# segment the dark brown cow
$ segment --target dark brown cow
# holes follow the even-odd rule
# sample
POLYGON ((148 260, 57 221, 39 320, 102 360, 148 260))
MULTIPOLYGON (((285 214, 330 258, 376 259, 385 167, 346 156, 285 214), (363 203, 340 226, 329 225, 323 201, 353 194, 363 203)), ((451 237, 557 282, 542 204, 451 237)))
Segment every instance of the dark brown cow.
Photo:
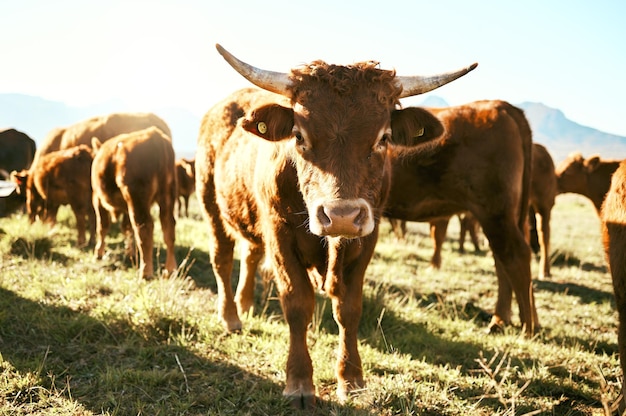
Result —
POLYGON ((316 290, 324 291, 332 300, 334 316, 339 328, 339 345, 337 371, 339 397, 344 400, 349 392, 364 385, 357 335, 362 306, 362 286, 365 271, 376 245, 379 220, 389 183, 389 143, 412 146, 441 135, 441 125, 430 113, 418 108, 396 109, 399 98, 426 92, 462 76, 474 67, 436 77, 396 77, 394 72, 380 69, 372 62, 341 66, 315 61, 286 74, 264 71, 241 62, 217 45, 219 51, 233 68, 253 83, 269 92, 252 89, 241 90, 214 106, 203 118, 196 157, 196 187, 198 199, 209 224, 210 256, 218 287, 218 309, 220 318, 228 331, 236 331, 243 327, 239 316, 252 308, 255 271, 264 253, 271 274, 275 280, 290 334, 284 394, 298 407, 314 405, 313 368, 307 345, 307 329, 313 317, 316 290), (232 292, 233 249, 238 238, 244 247, 236 298, 232 292))
POLYGON ((441 120, 446 130, 442 138, 425 151, 421 149, 395 149, 392 160, 392 185, 385 211, 387 216, 408 221, 430 221, 443 218, 446 222, 451 215, 469 211, 478 219, 493 251, 499 287, 497 305, 489 327, 491 331, 510 323, 512 294, 514 292, 519 305, 521 323, 530 336, 538 326, 530 270, 530 249, 525 239, 532 166, 532 140, 530 128, 522 110, 502 101, 479 101, 462 106, 429 110, 441 120))
POLYGON ((31 166, 36 150, 36 142, 26 134, 13 128, 0 130, 0 172, 2 172, 0 179, 8 182, 4 184, 4 191, 0 197, 0 217, 5 216, 17 210, 24 205, 26 199, 24 192, 20 192, 23 188, 19 187, 19 183, 11 178, 11 173, 26 170, 31 166))
POLYGON ((576 193, 585 196, 591 200, 599 216, 604 198, 609 189, 612 175, 618 167, 621 161, 619 160, 604 160, 596 155, 586 159, 578 151, 569 155, 565 160, 560 163, 556 169, 558 193, 576 193))
POLYGON ((0 168, 7 172, 18 171, 24 169, 28 169, 32 164, 36 149, 36 142, 26 134, 11 127, 11 129, 0 130, 0 168))
POLYGON ((530 205, 535 215, 533 217, 536 221, 535 226, 539 247, 539 279, 551 276, 550 265, 550 226, 551 212, 554 205, 557 192, 557 181, 554 162, 546 148, 540 144, 534 142, 533 147, 533 163, 532 178, 530 192, 530 205))
POLYGON ((182 216, 182 208, 184 204, 184 216, 188 217, 188 212, 189 198, 192 193, 195 192, 195 159, 180 158, 176 162, 177 183, 178 189, 178 195, 176 200, 178 216, 182 216))
MULTIPOLYGON (((621 366, 623 375, 626 375, 626 161, 622 161, 612 176, 610 187, 600 211, 603 240, 605 250, 611 273, 619 322, 618 335, 618 343, 621 366)), ((626 407, 624 403, 626 396, 626 383, 622 383, 622 390, 623 396, 621 401, 619 414, 623 414, 626 407)))
POLYGON ((150 210, 154 202, 159 205, 161 222, 166 250, 165 270, 171 274, 177 266, 174 253, 175 229, 174 207, 176 196, 175 156, 170 137, 156 127, 150 127, 146 129, 114 137, 101 144, 95 139, 94 146, 98 149, 93 161, 91 178, 93 190, 93 204, 96 215, 96 227, 97 241, 95 251, 97 257, 102 258, 105 247, 105 238, 111 222, 111 216, 115 220, 120 214, 124 214, 123 229, 132 242, 133 233, 139 256, 139 275, 148 278, 154 274, 153 257, 153 231, 154 225, 150 210))
POLYGON ((39 158, 46 154, 54 151, 67 149, 82 144, 92 146, 92 137, 96 137, 102 142, 120 134, 136 131, 152 126, 156 126, 167 135, 171 137, 170 129, 164 121, 153 113, 113 113, 108 115, 93 117, 66 127, 56 128, 50 131, 37 151, 32 165, 28 172, 24 172, 19 178, 21 182, 26 184, 26 197, 29 201, 29 215, 32 222, 39 216, 43 221, 48 219, 44 217, 42 196, 36 193, 36 189, 30 186, 28 176, 37 170, 39 165, 39 158))
MULTIPOLYGON (((557 182, 553 160, 546 148, 541 144, 533 143, 532 178, 531 182, 529 219, 530 227, 530 244, 534 251, 539 252, 539 280, 551 276, 550 265, 550 225, 551 211, 554 205, 557 192, 557 182)), ((466 222, 478 225, 476 220, 471 214, 466 217, 466 222)), ((440 250, 443 240, 435 242, 435 251, 440 250)), ((464 238, 462 229, 460 238, 464 238)))
MULTIPOLYGON (((61 205, 69 204, 75 214, 78 233, 77 242, 78 246, 84 246, 86 242, 85 236, 87 225, 89 223, 90 237, 89 244, 93 244, 95 240, 95 223, 94 212, 91 199, 91 166, 93 158, 93 150, 91 146, 79 145, 69 149, 51 152, 40 157, 38 166, 29 177, 29 186, 33 188, 43 201, 43 218, 53 226, 56 221, 57 211, 61 205)), ((38 209, 31 206, 34 202, 32 196, 35 192, 29 192, 27 198, 27 205, 31 211, 38 209)))

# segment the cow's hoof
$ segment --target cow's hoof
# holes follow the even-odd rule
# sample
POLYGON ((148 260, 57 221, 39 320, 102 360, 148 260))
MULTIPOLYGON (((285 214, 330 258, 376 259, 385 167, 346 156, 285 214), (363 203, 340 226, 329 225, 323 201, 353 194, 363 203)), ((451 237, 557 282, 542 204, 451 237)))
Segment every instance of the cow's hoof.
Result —
POLYGON ((289 401, 292 407, 299 410, 311 410, 315 409, 316 403, 316 395, 308 395, 297 394, 293 395, 284 395, 289 401))
POLYGON ((345 403, 351 398, 358 396, 358 394, 365 390, 365 383, 362 377, 360 376, 351 382, 347 381, 348 380, 339 381, 337 387, 337 394, 338 398, 341 403, 345 403))
POLYGON ((233 320, 231 321, 224 321, 223 324, 224 328, 227 333, 240 333, 242 330, 242 324, 240 320, 233 320))
POLYGON ((501 334, 504 332, 505 324, 503 321, 495 317, 492 317, 491 321, 488 326, 486 332, 489 334, 501 334))

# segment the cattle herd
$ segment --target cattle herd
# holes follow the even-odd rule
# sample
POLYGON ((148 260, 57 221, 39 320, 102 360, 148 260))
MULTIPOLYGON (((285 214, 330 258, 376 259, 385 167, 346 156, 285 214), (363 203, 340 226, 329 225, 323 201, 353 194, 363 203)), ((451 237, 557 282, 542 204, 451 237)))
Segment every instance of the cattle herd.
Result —
POLYGON ((401 238, 405 221, 429 221, 435 249, 430 265, 441 268, 441 248, 451 216, 462 217, 461 239, 469 230, 477 247, 476 231, 480 225, 492 251, 498 283, 498 296, 489 330, 496 333, 511 322, 512 299, 515 294, 523 330, 530 337, 540 328, 531 279, 531 248, 540 254, 539 279, 550 277, 550 215, 557 193, 573 192, 587 196, 594 204, 601 219, 604 245, 612 276, 619 319, 618 344, 624 372, 626 351, 626 163, 573 154, 556 167, 546 148, 532 141, 532 132, 523 111, 504 101, 479 101, 451 108, 402 108, 399 99, 428 92, 462 77, 477 66, 432 76, 398 76, 370 61, 344 66, 315 61, 283 73, 268 71, 247 64, 217 45, 218 51, 232 68, 259 88, 241 89, 214 105, 202 119, 195 159, 176 159, 170 130, 164 121, 152 113, 121 113, 93 118, 51 131, 36 150, 34 140, 13 128, 0 132, 0 217, 22 209, 32 221, 55 223, 58 207, 69 204, 77 220, 77 245, 93 247, 95 257, 102 258, 110 222, 120 220, 127 237, 128 254, 138 253, 138 275, 148 279, 154 274, 152 205, 157 204, 166 250, 165 273, 172 273, 177 267, 174 251, 176 215, 187 215, 189 197, 195 190, 208 230, 210 259, 218 289, 218 315, 226 331, 240 331, 242 315, 251 309, 258 265, 265 258, 264 271, 274 279, 290 334, 284 393, 297 408, 314 406, 313 364, 307 348, 307 329, 313 317, 316 291, 323 291, 332 301, 333 315, 340 330, 336 370, 338 398, 343 399, 365 385, 356 338, 362 310, 362 289, 365 272, 375 250, 381 218, 389 218, 401 238), (236 242, 243 248, 237 290, 233 293, 231 283, 236 242))

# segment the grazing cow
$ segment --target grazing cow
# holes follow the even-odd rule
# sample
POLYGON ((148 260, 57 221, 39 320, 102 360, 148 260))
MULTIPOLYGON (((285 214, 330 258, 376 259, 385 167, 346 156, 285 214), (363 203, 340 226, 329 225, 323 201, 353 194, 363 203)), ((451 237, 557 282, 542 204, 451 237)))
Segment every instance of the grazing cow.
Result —
POLYGON ((124 214, 123 228, 129 240, 135 242, 139 256, 139 275, 149 279, 153 274, 153 231, 154 225, 150 210, 154 202, 159 205, 161 222, 166 250, 165 268, 169 274, 177 267, 174 253, 175 231, 174 206, 176 198, 175 156, 170 137, 155 126, 146 129, 117 136, 102 143, 94 139, 94 148, 98 149, 93 161, 91 179, 93 191, 93 204, 96 215, 96 228, 97 240, 95 251, 97 257, 102 258, 105 247, 105 238, 111 222, 111 216, 115 220, 120 214, 124 214))
POLYGON ((379 220, 389 184, 389 143, 412 146, 439 136, 443 128, 436 118, 420 108, 396 109, 400 98, 432 90, 469 72, 473 67, 434 77, 396 77, 394 72, 379 69, 374 61, 342 66, 316 61, 285 74, 258 69, 242 62, 217 45, 218 50, 231 66, 255 85, 271 92, 249 89, 239 91, 212 107, 203 118, 196 157, 196 189, 198 200, 209 224, 210 256, 218 287, 218 312, 226 331, 238 331, 242 326, 240 315, 250 310, 253 302, 254 274, 263 255, 267 254, 266 262, 276 282, 280 300, 290 333, 284 393, 296 407, 308 407, 314 404, 313 368, 307 345, 307 329, 313 317, 316 290, 322 290, 331 298, 334 316, 339 328, 337 375, 339 397, 344 400, 349 392, 364 385, 357 335, 362 306, 362 287, 365 271, 376 245, 379 220), (232 296, 231 279, 235 241, 241 240, 243 250, 237 296, 232 296))
POLYGON ((143 129, 151 126, 155 126, 162 130, 167 136, 171 137, 170 129, 164 121, 153 113, 113 113, 108 115, 93 117, 62 128, 56 128, 50 131, 37 151, 32 165, 28 172, 22 172, 17 178, 21 183, 26 184, 26 199, 30 199, 29 210, 30 221, 35 221, 37 217, 41 217, 43 212, 43 199, 41 195, 37 194, 36 189, 29 185, 32 181, 27 178, 39 168, 39 159, 44 155, 54 151, 67 149, 82 144, 92 146, 92 137, 97 137, 99 141, 104 142, 117 135, 143 129))
POLYGON ((429 110, 442 121, 446 131, 442 137, 425 150, 394 148, 392 160, 392 184, 385 211, 385 216, 410 221, 447 220, 452 215, 468 211, 479 221, 488 240, 494 256, 499 288, 495 312, 489 327, 491 332, 511 322, 512 290, 519 304, 520 320, 528 335, 533 334, 538 325, 530 271, 530 249, 525 239, 532 167, 532 140, 530 127, 522 111, 504 101, 479 101, 462 106, 429 110))
POLYGON ((0 164, 1 180, 8 181, 4 185, 2 195, 6 196, 0 196, 0 217, 5 216, 19 209, 24 205, 26 199, 24 193, 20 191, 19 185, 15 180, 11 179, 11 173, 28 169, 31 165, 36 151, 36 144, 34 140, 24 133, 11 128, 0 131, 0 164))
POLYGON ((95 223, 94 212, 91 197, 92 193, 91 182, 91 166, 93 159, 93 147, 82 144, 68 149, 56 151, 42 155, 39 159, 37 168, 29 177, 29 184, 36 192, 27 193, 27 205, 32 212, 38 209, 33 206, 37 203, 32 197, 35 193, 41 197, 43 202, 41 214, 43 219, 52 225, 56 222, 57 211, 61 205, 69 204, 75 214, 78 234, 77 243, 80 248, 86 244, 85 236, 87 224, 89 224, 90 237, 89 244, 93 244, 95 240, 95 223))
POLYGON ((585 196, 591 200, 599 216, 604 198, 609 189, 612 175, 618 167, 621 161, 619 160, 604 160, 596 155, 585 160, 580 152, 576 152, 571 154, 563 161, 559 165, 556 170, 558 193, 576 193, 585 196))
POLYGON ((184 216, 188 216, 189 197, 195 190, 195 159, 191 159, 181 158, 176 161, 176 168, 178 192, 176 203, 177 207, 178 216, 182 216, 182 209, 184 203, 184 210, 185 208, 184 216))
MULTIPOLYGON (((618 341, 620 361, 623 375, 626 375, 626 161, 622 161, 612 176, 610 187, 600 211, 603 242, 611 274, 619 323, 618 332, 618 341)), ((622 391, 623 395, 619 414, 624 414, 625 407, 624 402, 626 395, 626 383, 622 383, 622 391)))

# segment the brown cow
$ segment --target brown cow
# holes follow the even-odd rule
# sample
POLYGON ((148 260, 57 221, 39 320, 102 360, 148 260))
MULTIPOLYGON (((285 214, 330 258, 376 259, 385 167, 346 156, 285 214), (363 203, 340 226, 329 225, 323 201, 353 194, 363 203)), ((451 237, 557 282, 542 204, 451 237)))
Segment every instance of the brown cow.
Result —
POLYGON ((389 183, 389 160, 387 155, 391 142, 411 146, 441 135, 441 125, 430 113, 418 108, 396 109, 399 98, 426 92, 462 76, 474 67, 435 77, 396 77, 394 72, 378 69, 374 61, 342 66, 316 61, 285 74, 266 71, 246 65, 217 45, 218 50, 234 69, 253 83, 272 93, 253 89, 241 90, 214 106, 203 118, 196 157, 196 189, 199 202, 209 224, 210 256, 218 287, 218 312, 227 331, 237 331, 242 327, 240 316, 252 307, 255 271, 265 252, 270 272, 276 282, 282 307, 290 332, 284 394, 299 408, 314 405, 313 368, 307 345, 307 329, 313 317, 316 290, 324 291, 332 300, 334 316, 339 328, 339 343, 337 371, 339 397, 344 400, 349 392, 364 386, 357 336, 362 307, 362 287, 365 271, 376 245, 379 220, 389 183), (236 299, 231 290, 234 249, 237 238, 241 241, 243 249, 236 299))
MULTIPOLYGON (((611 274, 619 323, 618 334, 618 341, 620 361, 623 375, 626 375, 626 161, 622 161, 612 176, 610 187, 600 211, 601 224, 602 228, 603 242, 611 274)), ((623 414, 626 407, 624 403, 626 396, 626 383, 622 383, 622 399, 619 414, 623 414)))
POLYGON ((425 151, 421 149, 394 149, 392 161, 392 185, 385 210, 386 216, 409 221, 430 221, 443 218, 446 222, 451 215, 469 211, 478 219, 489 242, 494 256, 499 289, 495 313, 489 326, 491 331, 511 322, 511 303, 513 290, 519 305, 521 323, 530 336, 538 326, 530 270, 530 249, 525 239, 531 178, 532 144, 531 130, 522 110, 502 101, 479 101, 462 106, 429 110, 441 120, 445 128, 442 138, 425 151))
POLYGON ((42 196, 36 193, 36 189, 27 184, 31 183, 27 177, 37 170, 39 165, 39 158, 48 153, 54 151, 67 149, 82 144, 92 146, 92 137, 97 137, 100 143, 120 134, 127 133, 143 129, 151 126, 155 126, 162 130, 167 136, 171 137, 170 129, 164 121, 153 113, 113 113, 108 115, 93 117, 68 126, 51 130, 37 150, 30 170, 19 176, 18 180, 26 185, 26 198, 30 200, 29 209, 29 215, 32 222, 43 215, 43 201, 42 196))
POLYGON ((618 167, 621 161, 619 160, 604 160, 596 155, 585 160, 580 152, 576 152, 571 154, 563 161, 559 165, 556 170, 558 193, 576 193, 585 196, 591 200, 599 216, 604 198, 609 189, 612 175, 618 167))
POLYGON ((178 192, 176 203, 177 207, 178 216, 182 216, 182 209, 184 203, 184 210, 185 208, 184 216, 188 217, 188 212, 189 198, 192 193, 195 192, 195 159, 180 158, 176 162, 176 168, 178 192))
MULTIPOLYGON (((551 276, 550 265, 550 225, 551 211, 554 205, 557 192, 557 181, 553 159, 545 147, 537 143, 533 143, 532 175, 529 201, 530 245, 534 251, 539 253, 539 280, 551 276)), ((466 222, 478 225, 477 221, 471 214, 466 217, 466 222)), ((443 239, 434 242, 435 250, 440 252, 443 239)), ((464 239, 462 228, 460 237, 464 239)))
POLYGON ((146 129, 114 137, 101 144, 94 139, 94 147, 98 149, 93 161, 91 179, 93 190, 93 204, 96 215, 96 228, 97 240, 95 251, 97 257, 102 258, 105 247, 104 241, 110 225, 112 215, 114 220, 121 214, 125 214, 124 230, 131 241, 133 234, 139 257, 139 275, 147 278, 153 276, 153 231, 154 225, 150 210, 154 202, 159 205, 161 222, 166 250, 165 268, 169 274, 177 268, 174 252, 175 232, 174 205, 176 198, 175 156, 170 137, 156 127, 150 127, 146 129))
MULTIPOLYGON (((58 208, 62 205, 69 204, 75 214, 78 233, 77 243, 81 248, 86 242, 85 235, 87 224, 89 224, 90 236, 89 244, 93 244, 95 240, 95 225, 94 212, 91 197, 91 166, 93 158, 93 150, 91 146, 81 145, 64 150, 51 152, 40 157, 37 169, 28 178, 28 186, 36 190, 37 195, 41 196, 43 201, 42 210, 42 216, 50 225, 55 225, 58 208)), ((39 202, 34 202, 32 196, 36 193, 31 191, 27 196, 27 204, 31 212, 39 208, 31 206, 39 202)))

